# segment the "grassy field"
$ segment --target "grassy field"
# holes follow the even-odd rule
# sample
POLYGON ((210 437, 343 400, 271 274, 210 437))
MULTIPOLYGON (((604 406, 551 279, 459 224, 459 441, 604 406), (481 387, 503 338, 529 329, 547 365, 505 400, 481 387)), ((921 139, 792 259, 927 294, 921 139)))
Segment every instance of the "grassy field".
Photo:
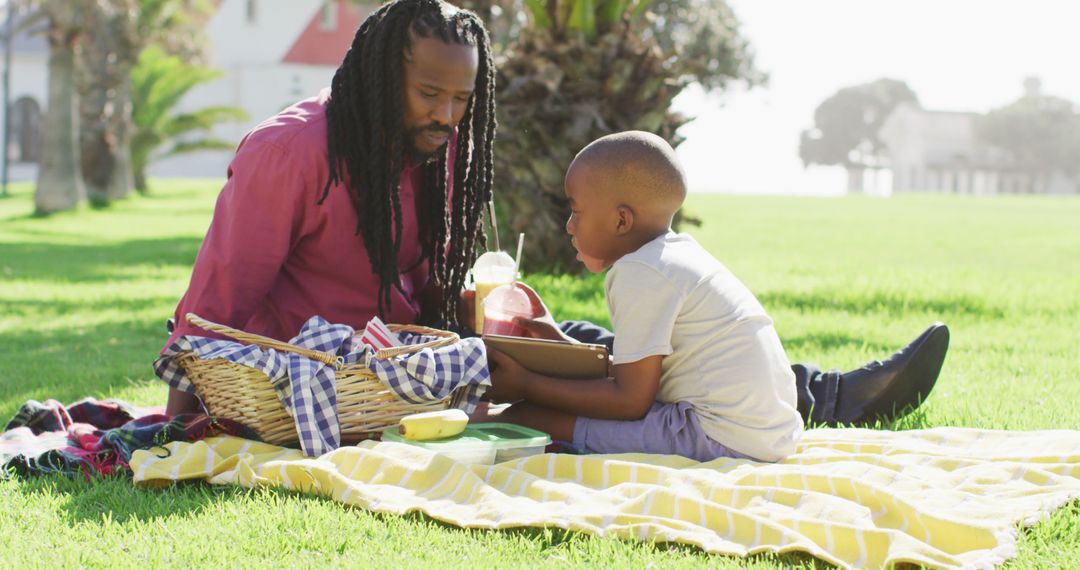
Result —
MULTIPOLYGON (((938 385, 923 409, 889 429, 949 425, 1007 429, 1080 428, 1080 198, 901 195, 890 199, 693 196, 687 208, 706 224, 689 230, 752 288, 771 313, 791 359, 845 369, 891 353, 936 319, 950 324, 953 344, 938 385)), ((759 557, 748 560, 706 555, 692 548, 624 542, 545 530, 491 532, 456 529, 419 517, 382 517, 313 497, 275 491, 184 485, 163 491, 139 490, 123 479, 87 483, 57 478, 0 481, 0 566, 181 567, 191 564, 230 567, 531 567, 600 566, 609 568, 822 566, 812 559, 759 557)), ((165 339, 164 326, 185 286, 218 189, 218 182, 159 182, 153 196, 129 199, 110 208, 33 219, 29 186, 16 186, 14 197, 0 200, 0 419, 7 419, 24 400, 52 398, 68 403, 84 396, 115 397, 146 405, 164 403, 166 389, 154 377, 149 364, 165 339)), ((1080 507, 1075 503, 1024 533, 1015 567, 1068 567, 1080 560, 1080 507)), ((528 280, 545 294, 558 318, 587 318, 607 323, 600 280, 533 275, 528 280)))

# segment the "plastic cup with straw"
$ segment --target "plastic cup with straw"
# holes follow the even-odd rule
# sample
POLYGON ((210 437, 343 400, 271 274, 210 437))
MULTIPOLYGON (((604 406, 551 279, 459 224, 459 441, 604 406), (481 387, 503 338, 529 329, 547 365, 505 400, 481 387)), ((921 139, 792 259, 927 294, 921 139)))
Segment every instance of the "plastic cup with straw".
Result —
MULTIPOLYGON (((483 334, 496 334, 514 336, 524 336, 525 332, 523 328, 515 322, 517 317, 532 318, 532 303, 527 293, 516 286, 522 254, 524 233, 519 234, 517 253, 512 270, 513 278, 510 283, 499 286, 491 291, 483 300, 478 302, 483 308, 484 317, 483 324, 479 329, 483 334)), ((479 299, 479 287, 476 293, 479 299)))
POLYGON ((517 279, 520 275, 520 264, 523 250, 524 232, 520 232, 519 235, 516 254, 514 262, 514 283, 516 284, 517 279))
POLYGON ((517 261, 504 252, 500 251, 494 200, 487 203, 492 236, 495 244, 495 251, 486 252, 479 256, 475 262, 471 271, 472 281, 475 292, 475 299, 474 324, 476 332, 482 332, 484 325, 484 313, 483 302, 490 292, 501 285, 514 283, 517 269, 517 261))

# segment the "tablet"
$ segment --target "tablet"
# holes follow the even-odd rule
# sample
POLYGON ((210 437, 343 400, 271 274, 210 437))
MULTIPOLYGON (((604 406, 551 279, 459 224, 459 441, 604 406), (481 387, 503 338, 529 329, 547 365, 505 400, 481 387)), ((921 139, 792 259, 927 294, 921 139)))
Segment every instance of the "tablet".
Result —
POLYGON ((580 343, 489 334, 481 336, 486 345, 502 352, 513 358, 528 370, 553 377, 572 379, 587 379, 606 378, 608 374, 608 349, 605 345, 580 343))

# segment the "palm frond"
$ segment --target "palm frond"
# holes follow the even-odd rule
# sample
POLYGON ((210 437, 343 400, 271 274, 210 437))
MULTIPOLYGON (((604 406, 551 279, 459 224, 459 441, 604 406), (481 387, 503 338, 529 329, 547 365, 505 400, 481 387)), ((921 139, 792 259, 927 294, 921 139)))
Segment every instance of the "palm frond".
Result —
POLYGON ((551 19, 548 15, 548 7, 544 0, 524 0, 525 6, 531 15, 535 26, 540 29, 546 29, 550 28, 552 24, 551 19))
MULTIPOLYGON (((151 162, 168 156, 197 150, 234 148, 231 143, 211 137, 196 138, 197 133, 208 133, 219 123, 230 121, 243 121, 248 119, 247 113, 240 108, 228 106, 212 106, 185 112, 177 112, 176 108, 184 97, 196 86, 216 79, 222 75, 221 71, 188 63, 179 57, 167 54, 161 47, 153 46, 143 51, 131 75, 134 132, 131 144, 132 165, 138 179, 142 179, 146 166, 151 162)), ((157 0, 143 0, 150 3, 157 0)))
POLYGON ((180 142, 171 147, 168 151, 159 156, 158 158, 205 150, 232 150, 236 148, 236 144, 225 140, 214 138, 204 138, 193 140, 180 142))
POLYGON ((248 114, 241 109, 229 106, 216 106, 203 108, 190 113, 183 113, 171 116, 162 126, 162 133, 169 137, 174 137, 195 131, 212 129, 215 124, 230 121, 244 121, 249 118, 248 114))
POLYGON ((591 40, 596 36, 596 7, 593 0, 574 0, 567 24, 567 29, 578 31, 584 35, 586 39, 591 40))

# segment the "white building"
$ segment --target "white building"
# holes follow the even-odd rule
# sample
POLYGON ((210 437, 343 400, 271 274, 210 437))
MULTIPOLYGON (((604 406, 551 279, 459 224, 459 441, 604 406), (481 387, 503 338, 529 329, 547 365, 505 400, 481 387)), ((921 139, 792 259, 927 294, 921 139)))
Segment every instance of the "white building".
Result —
MULTIPOLYGON (((229 105, 243 108, 249 115, 248 122, 218 125, 214 134, 223 140, 238 141, 250 128, 298 100, 315 95, 330 82, 353 38, 359 23, 372 9, 370 5, 359 6, 344 0, 221 0, 207 27, 209 64, 225 72, 222 78, 192 90, 182 103, 185 109, 216 105, 229 105)), ((209 151, 169 158, 151 167, 151 176, 195 176, 224 177, 232 153, 227 151, 209 151)))
MULTIPOLYGON (((214 133, 215 137, 236 142, 254 125, 296 101, 314 95, 327 86, 351 43, 358 25, 375 4, 360 5, 344 0, 217 0, 215 10, 206 29, 208 64, 225 72, 220 79, 194 88, 179 105, 180 111, 209 106, 227 105, 243 108, 251 118, 244 124, 219 124, 214 133)), ((15 113, 12 126, 20 129, 8 152, 15 165, 36 162, 39 154, 25 152, 23 148, 40 149, 40 143, 17 146, 16 141, 40 141, 37 127, 30 124, 46 109, 48 44, 39 36, 16 38, 11 79, 13 104, 22 115, 15 113)), ((169 158, 151 166, 151 176, 224 177, 232 153, 228 151, 208 151, 169 158)))
POLYGON ((10 106, 8 117, 11 126, 4 124, 5 118, 0 112, 0 129, 8 129, 9 137, 7 155, 13 176, 24 177, 33 170, 32 166, 40 160, 41 142, 41 120, 47 100, 47 64, 49 48, 43 36, 36 34, 20 34, 13 37, 10 73, 10 106))
MULTIPOLYGON (((918 191, 982 194, 1013 193, 1042 193, 1071 194, 1080 193, 1080 184, 1060 174, 1033 175, 1010 167, 1010 158, 1007 152, 980 141, 975 134, 976 113, 926 110, 912 103, 903 103, 893 110, 880 129, 879 136, 888 148, 888 160, 893 192, 918 191)), ((1038 80, 1030 80, 1025 84, 1029 94, 1038 94, 1038 80)))

